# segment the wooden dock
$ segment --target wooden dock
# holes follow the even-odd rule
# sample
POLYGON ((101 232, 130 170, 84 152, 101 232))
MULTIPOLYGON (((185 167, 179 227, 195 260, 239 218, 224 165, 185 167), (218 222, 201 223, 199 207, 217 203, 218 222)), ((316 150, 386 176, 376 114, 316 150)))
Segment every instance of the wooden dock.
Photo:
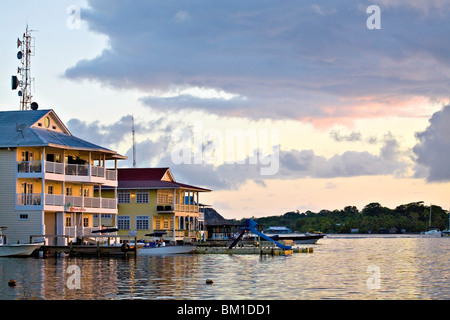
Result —
MULTIPOLYGON (((53 256, 57 256, 63 254, 80 257, 84 256, 87 257, 121 257, 119 256, 126 257, 132 256, 137 257, 137 253, 140 248, 135 245, 137 239, 133 236, 134 242, 130 242, 130 241, 119 244, 111 245, 111 239, 117 238, 120 236, 103 235, 89 236, 85 238, 91 241, 85 241, 84 237, 80 242, 84 244, 74 244, 71 240, 68 245, 44 245, 40 247, 39 251, 33 254, 39 255, 42 251, 44 257, 53 256), (95 238, 95 242, 91 240, 95 238)), ((63 238, 68 239, 68 236, 54 235, 32 235, 30 238, 30 244, 33 238, 38 238, 42 239, 49 238, 63 238)))

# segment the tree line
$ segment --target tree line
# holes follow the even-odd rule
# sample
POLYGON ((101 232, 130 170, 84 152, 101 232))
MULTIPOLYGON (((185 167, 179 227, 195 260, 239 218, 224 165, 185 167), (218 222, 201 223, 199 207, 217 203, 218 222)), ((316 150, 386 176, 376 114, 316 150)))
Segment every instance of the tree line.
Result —
MULTIPOLYGON (((423 201, 399 205, 394 209, 387 208, 376 202, 367 204, 360 212, 356 206, 347 206, 341 210, 322 210, 316 213, 311 211, 307 211, 302 213, 298 211, 291 211, 279 216, 273 216, 257 218, 251 218, 264 228, 271 226, 285 226, 289 228, 293 231, 304 232, 320 231, 326 233, 349 233, 353 232, 364 233, 418 233, 426 231, 432 228, 443 230, 448 228, 448 212, 439 206, 434 205, 426 206, 423 201), (430 221, 430 208, 431 210, 431 224, 430 221)), ((241 221, 235 221, 238 225, 241 221)))

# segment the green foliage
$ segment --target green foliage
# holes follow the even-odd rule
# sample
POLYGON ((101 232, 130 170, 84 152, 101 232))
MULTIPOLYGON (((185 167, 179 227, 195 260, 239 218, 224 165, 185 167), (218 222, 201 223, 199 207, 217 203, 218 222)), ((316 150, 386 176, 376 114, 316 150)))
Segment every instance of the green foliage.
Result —
MULTIPOLYGON (((384 207, 378 203, 371 203, 367 205, 360 211, 354 206, 347 206, 341 210, 322 210, 317 213, 309 211, 302 213, 298 211, 287 212, 283 215, 258 218, 253 218, 258 224, 264 228, 271 226, 285 226, 294 231, 302 232, 319 231, 326 233, 349 233, 356 230, 360 233, 419 233, 428 230, 430 225, 430 206, 425 206, 423 201, 400 205, 394 209, 384 207)), ((441 230, 448 228, 448 212, 440 207, 433 205, 431 208, 431 227, 441 230)))

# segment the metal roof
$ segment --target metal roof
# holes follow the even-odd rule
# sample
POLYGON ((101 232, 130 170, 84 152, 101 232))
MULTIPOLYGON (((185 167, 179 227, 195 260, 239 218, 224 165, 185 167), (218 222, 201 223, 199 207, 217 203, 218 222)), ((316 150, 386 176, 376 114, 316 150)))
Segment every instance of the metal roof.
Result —
POLYGON ((52 146, 60 148, 93 151, 98 151, 112 154, 119 158, 127 158, 116 153, 116 152, 89 142, 74 136, 70 132, 60 120, 53 110, 28 110, 26 111, 6 111, 0 112, 0 148, 27 146, 52 146), (31 126, 50 113, 57 119, 59 124, 66 133, 42 128, 31 127, 31 126))

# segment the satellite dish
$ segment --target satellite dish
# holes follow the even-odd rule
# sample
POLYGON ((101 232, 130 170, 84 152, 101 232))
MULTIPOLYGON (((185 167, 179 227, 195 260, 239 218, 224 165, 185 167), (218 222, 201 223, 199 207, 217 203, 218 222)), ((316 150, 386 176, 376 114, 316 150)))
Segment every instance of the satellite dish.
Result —
POLYGON ((18 91, 18 96, 22 96, 22 91, 18 91))
POLYGON ((17 57, 19 60, 22 59, 23 55, 22 51, 18 51, 17 56, 17 57))
POLYGON ((17 76, 14 76, 14 74, 11 78, 11 86, 12 90, 18 89, 17 88, 19 84, 19 82, 17 76))
POLYGON ((37 110, 38 108, 38 104, 36 102, 32 102, 31 105, 30 104, 32 110, 37 110))

